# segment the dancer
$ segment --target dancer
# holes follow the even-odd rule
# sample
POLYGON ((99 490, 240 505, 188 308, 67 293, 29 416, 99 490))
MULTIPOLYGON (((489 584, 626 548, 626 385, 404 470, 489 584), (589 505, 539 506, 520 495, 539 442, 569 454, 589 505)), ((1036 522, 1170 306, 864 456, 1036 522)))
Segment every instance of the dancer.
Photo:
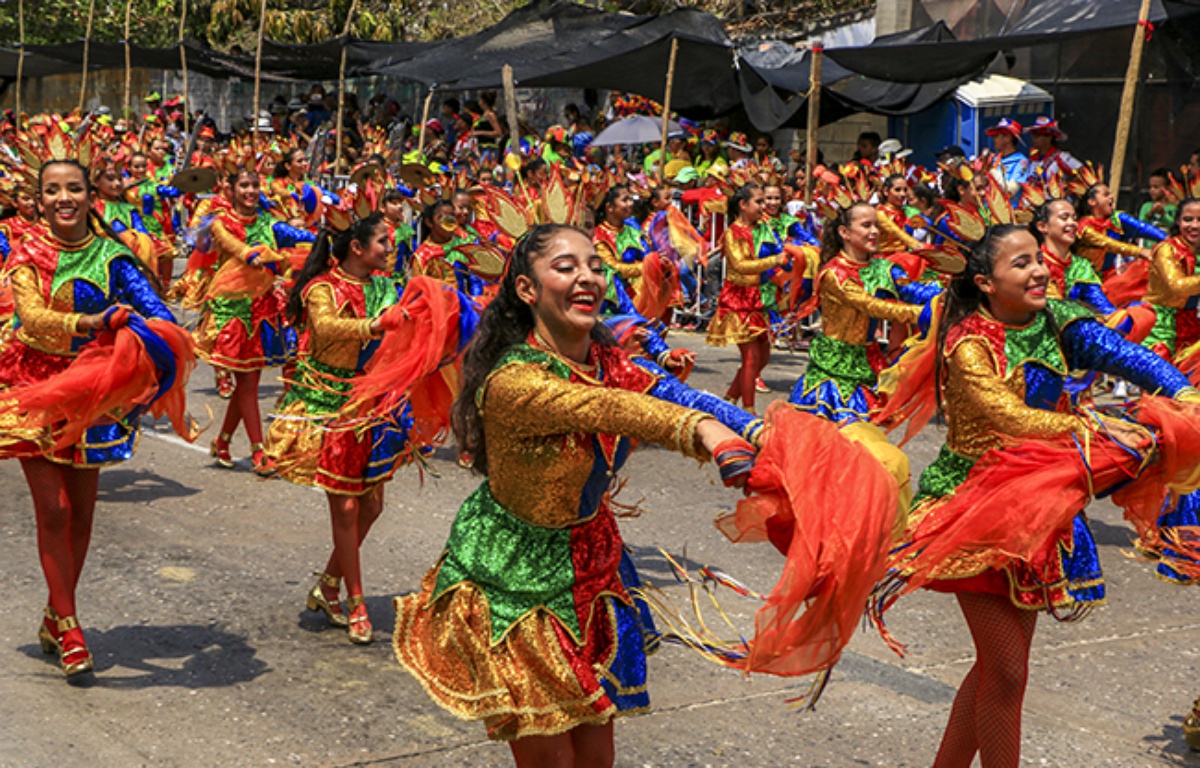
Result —
POLYGON ((754 231, 764 213, 764 188, 751 182, 739 188, 729 200, 728 218, 734 222, 725 230, 723 251, 726 262, 726 275, 718 299, 718 307, 709 327, 706 340, 709 345, 722 346, 732 343, 738 346, 741 359, 740 366, 725 396, 732 403, 740 402, 752 413, 755 407, 756 381, 770 359, 771 339, 770 321, 761 299, 761 286, 774 270, 789 267, 791 259, 787 252, 760 259, 756 253, 754 231))
POLYGON ((218 435, 209 450, 219 467, 234 468, 230 445, 239 424, 244 424, 250 444, 252 471, 263 476, 274 472, 262 447, 263 433, 258 401, 259 380, 263 369, 285 364, 294 353, 294 345, 285 326, 275 285, 276 277, 287 268, 287 257, 278 249, 313 240, 312 235, 259 212, 260 179, 252 164, 244 163, 228 174, 233 206, 219 211, 210 227, 219 265, 207 293, 205 312, 196 330, 198 354, 215 367, 233 372, 234 388, 218 435))
POLYGON ((884 367, 884 359, 875 339, 878 321, 917 325, 925 304, 938 292, 938 287, 905 282, 902 268, 885 259, 875 257, 879 236, 876 208, 860 200, 839 211, 825 226, 822 237, 821 264, 816 283, 822 315, 822 331, 812 340, 809 365, 791 392, 789 401, 798 408, 838 423, 868 420, 870 412, 881 404, 875 389, 878 371, 884 367))
POLYGON ((1049 199, 1035 210, 1032 231, 1041 242, 1040 251, 1050 275, 1047 291, 1047 298, 1059 300, 1068 299, 1081 303, 1099 315, 1108 316, 1117 310, 1105 294, 1099 277, 1092 265, 1086 258, 1074 255, 1071 250, 1077 239, 1078 225, 1076 213, 1070 201, 1062 199, 1049 199))
POLYGON ((455 405, 454 426, 459 444, 474 453, 474 468, 489 478, 459 509, 444 556, 425 579, 420 593, 397 599, 396 656, 438 703, 460 717, 485 720, 490 738, 509 741, 517 766, 613 765, 613 718, 645 708, 645 643, 623 571, 617 571, 623 546, 605 491, 629 452, 630 438, 667 446, 685 455, 705 459, 715 453, 731 484, 736 452, 750 448, 735 433, 707 415, 652 397, 665 382, 631 363, 612 343, 598 317, 605 288, 601 261, 585 235, 567 226, 547 225, 534 228, 516 248, 499 293, 486 310, 464 360, 464 389, 455 405))
MULTIPOLYGON (((68 369, 74 359, 99 332, 116 330, 127 322, 132 314, 174 322, 172 315, 159 299, 136 258, 108 232, 94 235, 92 228, 102 226, 89 204, 92 190, 87 170, 73 160, 53 159, 41 166, 36 185, 47 228, 19 241, 8 261, 19 326, 0 357, 0 384, 9 400, 24 387, 39 384, 68 369)), ((89 549, 100 467, 131 459, 137 440, 137 418, 126 418, 74 425, 83 435, 75 444, 61 447, 52 430, 13 428, 11 419, 25 419, 37 414, 6 414, 1 456, 19 458, 32 495, 37 525, 39 556, 50 594, 38 636, 44 653, 58 652, 63 674, 73 679, 92 671, 93 661, 77 617, 76 590, 89 549)), ((179 377, 186 382, 186 372, 178 371, 179 377)))
MULTIPOLYGON (((929 563, 905 590, 921 585, 956 594, 975 644, 976 661, 959 688, 934 768, 967 768, 978 753, 984 768, 1016 768, 1020 759, 1021 712, 1028 671, 1029 651, 1039 611, 1051 611, 1058 619, 1079 618, 1105 596, 1095 543, 1083 516, 1054 510, 1066 523, 1063 529, 1027 531, 1032 553, 1025 560, 1009 554, 1002 568, 991 568, 983 557, 1012 551, 997 545, 996 553, 970 538, 970 531, 954 521, 946 503, 977 510, 979 505, 957 498, 974 465, 988 452, 1011 440, 1075 435, 1101 441, 1107 435, 1140 457, 1150 434, 1137 424, 1093 413, 1069 413, 1061 396, 1067 370, 1100 370, 1125 377, 1144 389, 1182 398, 1196 395, 1180 372, 1096 322, 1089 311, 1070 302, 1046 301, 1051 276, 1028 229, 1010 224, 991 227, 970 252, 964 272, 952 281, 939 322, 935 379, 950 429, 939 458, 922 473, 906 546, 896 550, 900 579, 911 579, 913 558, 932 558, 929 552, 936 544, 956 554, 929 563), (964 531, 950 543, 939 543, 938 531, 964 531), (913 537, 931 530, 928 540, 913 537)), ((1023 518, 1006 527, 1024 532, 1033 524, 1023 518)), ((995 519, 994 506, 1004 501, 993 497, 987 512, 995 519)), ((1037 492, 1029 503, 1046 505, 1037 492)))
POLYGON ((410 456, 406 451, 406 434, 399 431, 361 430, 334 425, 355 376, 366 365, 383 334, 381 314, 398 300, 397 287, 389 277, 391 251, 387 228, 379 214, 373 214, 336 234, 323 229, 295 283, 288 302, 288 315, 295 325, 304 329, 296 371, 275 413, 266 441, 266 453, 284 480, 325 490, 329 505, 335 548, 307 599, 308 609, 323 612, 331 625, 348 629, 350 642, 365 645, 373 641, 373 631, 364 602, 359 555, 360 545, 383 509, 383 485, 410 456), (348 615, 342 608, 338 591, 343 577, 346 583, 348 615))

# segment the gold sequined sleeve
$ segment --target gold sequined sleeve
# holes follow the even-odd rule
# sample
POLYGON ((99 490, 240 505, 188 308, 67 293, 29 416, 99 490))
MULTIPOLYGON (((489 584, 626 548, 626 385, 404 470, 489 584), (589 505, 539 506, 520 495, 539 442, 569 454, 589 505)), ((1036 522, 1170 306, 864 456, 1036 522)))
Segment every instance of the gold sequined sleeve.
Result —
POLYGON ((512 363, 494 372, 485 385, 484 408, 492 424, 499 425, 508 437, 527 438, 579 432, 616 434, 664 446, 688 456, 705 460, 712 458, 696 438, 696 426, 710 415, 639 393, 575 383, 562 379, 540 365, 529 363, 512 363))
POLYGON ((334 299, 332 288, 325 284, 318 284, 308 291, 305 297, 305 305, 307 320, 314 335, 323 342, 333 340, 352 340, 367 341, 373 337, 370 327, 373 320, 342 316, 334 299))
POLYGON ((1122 242, 1090 228, 1080 230, 1078 237, 1078 245, 1087 248, 1095 248, 1129 257, 1137 257, 1141 256, 1142 249, 1136 244, 1122 242))
POLYGON ((1183 269, 1174 246, 1171 242, 1167 241, 1156 246, 1152 255, 1152 269, 1156 270, 1161 278, 1159 287, 1164 288, 1171 294, 1169 298, 1183 303, 1188 297, 1200 293, 1200 275, 1186 275, 1183 269))
MULTIPOLYGON (((211 229, 213 240, 219 253, 229 258, 233 258, 246 263, 247 255, 255 248, 232 235, 219 218, 212 222, 211 229)), ((268 250, 268 253, 262 255, 258 258, 259 262, 278 260, 278 255, 268 250)))
POLYGON ((850 306, 868 317, 892 322, 913 324, 917 323, 923 307, 895 300, 878 298, 869 294, 859 282, 849 279, 840 282, 833 269, 823 272, 819 288, 823 296, 850 306))
POLYGON ((951 418, 967 419, 976 424, 980 430, 1011 437, 1051 437, 1067 433, 1082 434, 1087 431, 1086 421, 1080 416, 1034 408, 1027 405, 1019 394, 1010 389, 998 373, 993 355, 984 340, 966 339, 956 345, 948 361, 947 408, 951 418))
POLYGON ((16 267, 10 275, 16 314, 20 321, 22 333, 29 336, 49 339, 84 335, 88 332, 78 330, 78 323, 83 314, 58 311, 47 306, 43 298, 38 274, 35 267, 29 264, 16 267))
POLYGON ((891 240, 901 245, 903 249, 917 251, 925 248, 924 244, 917 240, 896 224, 894 220, 882 210, 877 209, 876 216, 878 228, 891 240))
POLYGON ((638 278, 642 275, 642 265, 638 263, 627 263, 620 259, 611 246, 605 240, 597 240, 594 244, 596 252, 604 263, 627 280, 638 278))
POLYGON ((787 255, 780 255, 760 259, 755 257, 752 243, 734 235, 731 228, 726 230, 724 238, 724 253, 728 269, 742 275, 750 276, 760 274, 773 268, 781 266, 787 261, 787 255))

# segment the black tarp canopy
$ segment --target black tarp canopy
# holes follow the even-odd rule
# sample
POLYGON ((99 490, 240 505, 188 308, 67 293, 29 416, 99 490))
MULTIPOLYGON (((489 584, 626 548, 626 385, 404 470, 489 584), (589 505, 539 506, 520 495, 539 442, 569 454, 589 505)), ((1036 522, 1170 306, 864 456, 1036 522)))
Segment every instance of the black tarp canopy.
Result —
MULTIPOLYGON (((919 40, 907 43, 838 48, 826 51, 827 57, 843 67, 866 77, 898 83, 922 83, 943 81, 959 77, 970 77, 986 68, 1000 51, 1057 43, 1116 29, 1132 29, 1137 23, 1140 3, 1130 0, 1045 0, 1030 5, 1005 33, 995 37, 971 40, 919 40)), ((1152 0, 1149 21, 1156 25, 1171 20, 1181 21, 1194 16, 1200 8, 1196 0, 1152 0)), ((1122 50, 1113 60, 1123 69, 1128 60, 1122 50)))
MULTIPOLYGON (((185 42, 188 70, 216 78, 253 77, 254 57, 223 54, 194 42, 185 42)), ((26 61, 26 73, 30 57, 57 61, 63 68, 54 74, 81 72, 84 52, 83 40, 71 43, 52 45, 26 45, 31 55, 26 61)), ((181 68, 180 47, 162 48, 150 48, 136 45, 130 45, 130 59, 135 67, 143 68, 177 70, 181 68)), ((92 41, 88 48, 88 71, 124 68, 126 51, 124 44, 92 41)), ((272 72, 265 75, 270 79, 272 72)))
MULTIPOLYGON (((812 54, 806 50, 798 50, 789 45, 773 41, 739 50, 738 82, 742 104, 756 129, 770 131, 783 127, 805 127, 807 123, 807 93, 810 89, 812 54)), ((986 64, 964 75, 927 83, 897 83, 860 76, 828 58, 822 65, 822 93, 819 124, 824 125, 861 112, 888 115, 912 114, 928 108, 963 83, 982 73, 986 64)), ((955 39, 953 34, 942 22, 929 27, 880 37, 870 46, 885 47, 944 43, 955 39)))

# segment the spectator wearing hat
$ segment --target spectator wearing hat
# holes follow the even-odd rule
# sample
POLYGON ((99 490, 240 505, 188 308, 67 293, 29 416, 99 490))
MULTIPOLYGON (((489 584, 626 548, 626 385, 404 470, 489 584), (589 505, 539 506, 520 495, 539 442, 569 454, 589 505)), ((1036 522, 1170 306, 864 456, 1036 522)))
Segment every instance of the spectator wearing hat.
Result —
POLYGON ((685 147, 685 134, 681 131, 675 131, 668 135, 665 160, 661 149, 655 149, 646 156, 643 161, 643 169, 647 175, 652 175, 656 172, 659 162, 669 163, 677 159, 688 159, 685 147))
POLYGON ((991 139, 994 152, 999 156, 1006 184, 1023 184, 1027 181, 1030 170, 1029 158, 1019 150, 1019 145, 1022 141, 1022 126, 1017 122, 1008 118, 1002 118, 998 124, 984 131, 991 139))
POLYGON ((331 119, 331 114, 326 108, 324 102, 324 95, 320 93, 315 92, 310 94, 308 107, 307 108, 310 125, 314 130, 324 123, 331 119))
POLYGON ((729 156, 729 166, 732 171, 750 165, 753 149, 746 134, 741 132, 734 132, 729 135, 726 145, 729 156))
POLYGON ((168 119, 167 114, 162 105, 162 96, 157 92, 150 92, 144 99, 149 113, 155 116, 158 120, 160 125, 165 125, 168 119))
POLYGON ((1044 180, 1052 176, 1072 173, 1083 165, 1077 159, 1057 146, 1057 141, 1066 140, 1067 136, 1059 128, 1056 121, 1046 116, 1039 116, 1033 124, 1024 129, 1030 136, 1032 147, 1030 173, 1044 180))
POLYGON ((569 140, 567 131, 562 125, 552 125, 546 130, 541 155, 548 165, 559 166, 572 155, 572 149, 569 140))

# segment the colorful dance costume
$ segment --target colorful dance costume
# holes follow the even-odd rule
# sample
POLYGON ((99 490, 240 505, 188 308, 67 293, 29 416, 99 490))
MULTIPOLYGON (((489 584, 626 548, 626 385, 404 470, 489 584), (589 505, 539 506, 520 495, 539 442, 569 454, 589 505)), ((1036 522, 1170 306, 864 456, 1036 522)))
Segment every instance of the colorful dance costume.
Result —
POLYGON ((754 231, 739 222, 735 222, 726 229, 723 241, 723 251, 726 262, 726 275, 718 299, 718 306, 707 333, 707 344, 718 346, 748 343, 764 335, 770 338, 770 321, 761 296, 761 286, 769 280, 774 271, 788 262, 789 256, 782 254, 758 259, 754 231))
MULTIPOLYGON (((484 421, 490 469, 489 478, 460 507, 442 560, 426 575, 420 593, 396 599, 395 653, 437 703, 463 719, 484 719, 493 740, 555 734, 647 709, 645 625, 628 591, 636 577, 622 565, 623 545, 606 493, 635 441, 657 443, 694 458, 710 458, 696 439, 696 425, 708 415, 667 400, 690 404, 703 397, 671 377, 650 373, 616 348, 593 345, 587 367, 567 361, 546 350, 532 337, 507 351, 477 395, 484 421)), ((761 426, 743 413, 743 435, 761 426)))
POLYGON ((1061 300, 1066 299, 1080 303, 1086 306, 1098 315, 1108 316, 1117 310, 1103 290, 1099 276, 1089 260, 1082 256, 1072 254, 1066 263, 1044 244, 1041 249, 1045 264, 1050 273, 1050 281, 1047 287, 1047 298, 1061 300))
POLYGON ((609 286, 609 299, 613 301, 618 279, 627 293, 632 297, 637 295, 637 287, 642 277, 643 268, 642 262, 650 248, 640 227, 632 219, 624 222, 619 229, 606 221, 596 224, 593 235, 593 244, 604 265, 605 276, 609 286))
MULTIPOLYGON (((819 247, 819 242, 801 223, 799 219, 784 211, 778 217, 762 219, 754 230, 756 253, 759 259, 784 254, 785 245, 819 247)), ((781 314, 791 308, 785 301, 781 302, 781 287, 774 282, 769 281, 760 285, 761 301, 774 328, 782 322, 781 314)), ((803 274, 797 296, 802 303, 811 295, 813 277, 816 272, 816 258, 805 260, 803 274)))
MULTIPOLYGON (((983 454, 1002 445, 1004 438, 1048 438, 1065 434, 1084 436, 1092 425, 1085 416, 1073 414, 1063 390, 1069 370, 1095 370, 1122 377, 1147 391, 1172 397, 1189 386, 1185 377, 1163 360, 1099 324, 1088 310, 1072 302, 1049 300, 1047 309, 1025 326, 1005 326, 981 309, 948 331, 944 350, 947 374, 945 389, 948 435, 938 458, 922 473, 910 521, 915 526, 938 512, 941 501, 951 497, 983 454)), ((932 587, 938 591, 987 593, 1008 596, 1017 607, 1066 615, 1105 599, 1105 587, 1094 539, 1082 513, 1074 517, 1068 529, 1047 532, 1042 556, 1032 559, 1039 567, 1022 561, 1000 570, 980 567, 967 556, 960 557, 932 587)))
POLYGON ((363 369, 378 346, 378 337, 371 334, 370 323, 398 301, 397 287, 390 278, 379 276, 360 281, 336 266, 303 287, 304 329, 300 341, 300 354, 294 374, 275 412, 264 445, 284 480, 342 495, 362 495, 389 478, 411 455, 407 450, 407 428, 403 417, 392 425, 359 431, 351 426, 333 428, 330 424, 346 402, 355 375, 363 369))
MULTIPOLYGON (((1197 316, 1197 308, 1200 304, 1200 275, 1196 275, 1196 256, 1184 240, 1176 235, 1154 247, 1150 265, 1149 288, 1144 301, 1155 311, 1155 324, 1142 344, 1169 361, 1183 365, 1183 359, 1193 357, 1200 337, 1200 320, 1197 316)), ((1180 496, 1177 506, 1158 520, 1161 528, 1200 527, 1200 491, 1180 496)), ((1171 566, 1169 559, 1163 559, 1157 566, 1158 575, 1166 580, 1181 583, 1194 583, 1171 566)))
MULTIPOLYGON (((135 256, 124 246, 107 238, 89 235, 83 243, 69 246, 57 240, 46 230, 29 236, 13 251, 7 263, 16 306, 15 336, 0 354, 0 384, 7 388, 40 382, 66 369, 84 345, 94 338, 94 334, 77 330, 81 316, 100 313, 117 304, 126 304, 142 317, 175 321, 137 265, 135 256)), ((42 433, 15 436, 26 438, 0 448, 0 457, 40 457, 76 467, 99 467, 124 461, 133 456, 138 438, 138 419, 126 419, 89 426, 82 440, 67 449, 47 451, 48 434, 42 433)))
POLYGON ((315 228, 320 222, 324 207, 322 198, 326 193, 317 186, 303 180, 297 181, 287 177, 272 179, 268 188, 268 197, 273 205, 277 207, 285 221, 304 220, 306 228, 315 228))
POLYGON ((875 340, 880 320, 915 325, 926 315, 926 303, 941 289, 937 286, 907 282, 907 272, 892 262, 879 256, 861 264, 842 253, 823 266, 818 274, 817 287, 822 315, 822 332, 812 339, 809 365, 791 392, 789 402, 799 409, 838 423, 869 420, 869 413, 881 403, 875 389, 878 373, 885 365, 884 357, 875 340))
POLYGON ((1117 267, 1117 257, 1121 256, 1130 259, 1140 256, 1141 248, 1137 245, 1117 239, 1123 233, 1116 228, 1111 219, 1090 216, 1079 220, 1075 252, 1089 261, 1097 273, 1106 281, 1117 267))
POLYGON ((285 326, 282 309, 283 301, 273 284, 276 269, 286 268, 286 263, 256 265, 258 252, 264 247, 272 251, 314 240, 314 235, 278 221, 269 214, 260 212, 254 217, 243 217, 230 208, 219 212, 209 227, 218 260, 218 274, 214 278, 203 316, 196 330, 198 355, 212 365, 238 372, 249 372, 284 364, 295 354, 295 332, 285 326), (222 272, 258 286, 254 291, 212 295, 222 272))
POLYGON ((1142 344, 1169 360, 1177 360, 1177 355, 1200 340, 1200 321, 1196 311, 1200 303, 1200 275, 1196 274, 1196 255, 1181 237, 1172 237, 1154 247, 1150 263, 1148 288, 1144 301, 1155 311, 1155 324, 1142 344))

